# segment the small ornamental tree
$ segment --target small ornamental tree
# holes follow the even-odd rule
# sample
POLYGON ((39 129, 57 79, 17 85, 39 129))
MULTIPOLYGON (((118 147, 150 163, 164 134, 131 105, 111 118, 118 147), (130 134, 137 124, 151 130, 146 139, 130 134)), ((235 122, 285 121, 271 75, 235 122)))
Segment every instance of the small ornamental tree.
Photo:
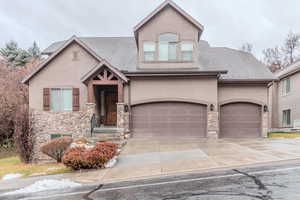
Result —
POLYGON ((29 111, 28 105, 24 105, 20 106, 16 114, 14 121, 14 142, 19 156, 22 162, 29 163, 32 161, 34 152, 34 148, 35 136, 33 130, 33 118, 30 112, 29 111))
POLYGON ((41 151, 45 154, 54 159, 58 162, 61 162, 63 156, 65 151, 68 149, 72 142, 73 141, 71 137, 63 136, 65 137, 60 137, 52 140, 47 143, 41 147, 41 151))

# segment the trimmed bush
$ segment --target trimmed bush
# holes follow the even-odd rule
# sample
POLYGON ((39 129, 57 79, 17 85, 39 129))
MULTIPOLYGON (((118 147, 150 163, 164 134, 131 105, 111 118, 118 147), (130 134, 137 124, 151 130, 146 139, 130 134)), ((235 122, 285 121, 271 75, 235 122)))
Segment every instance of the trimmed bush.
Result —
POLYGON ((62 162, 68 167, 70 167, 75 170, 82 169, 91 169, 102 168, 106 162, 113 158, 116 155, 117 151, 117 145, 113 143, 109 142, 97 142, 95 146, 91 149, 88 150, 83 147, 76 147, 68 149, 65 153, 62 159, 62 162))
POLYGON ((52 140, 47 143, 41 147, 41 151, 45 154, 54 159, 58 162, 61 162, 65 151, 68 149, 72 142, 73 141, 71 137, 65 136, 64 137, 60 137, 52 140))

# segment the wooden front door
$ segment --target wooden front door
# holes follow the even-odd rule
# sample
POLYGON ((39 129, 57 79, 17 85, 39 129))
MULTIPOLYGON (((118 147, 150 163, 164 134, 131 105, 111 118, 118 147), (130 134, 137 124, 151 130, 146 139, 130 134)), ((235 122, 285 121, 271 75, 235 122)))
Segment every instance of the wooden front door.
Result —
POLYGON ((116 92, 107 92, 105 95, 106 114, 106 118, 105 123, 107 125, 116 125, 117 123, 117 105, 118 97, 116 92))

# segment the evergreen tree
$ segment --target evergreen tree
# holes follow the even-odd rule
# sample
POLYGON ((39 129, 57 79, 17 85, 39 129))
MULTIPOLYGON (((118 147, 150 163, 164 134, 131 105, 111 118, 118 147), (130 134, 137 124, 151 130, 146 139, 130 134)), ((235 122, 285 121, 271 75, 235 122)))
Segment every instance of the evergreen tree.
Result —
POLYGON ((41 53, 39 48, 36 42, 34 40, 33 45, 33 46, 28 49, 28 51, 29 55, 33 58, 39 58, 41 57, 41 53))
POLYGON ((15 41, 11 41, 7 43, 6 43, 4 48, 1 48, 0 51, 1 55, 7 58, 7 61, 10 65, 15 66, 14 63, 19 53, 18 46, 16 42, 15 41))
POLYGON ((15 41, 11 41, 7 43, 6 43, 4 48, 1 48, 0 51, 1 55, 3 55, 7 60, 9 66, 13 67, 20 66, 24 66, 30 60, 31 56, 27 51, 20 48, 18 48, 18 46, 16 42, 15 41))

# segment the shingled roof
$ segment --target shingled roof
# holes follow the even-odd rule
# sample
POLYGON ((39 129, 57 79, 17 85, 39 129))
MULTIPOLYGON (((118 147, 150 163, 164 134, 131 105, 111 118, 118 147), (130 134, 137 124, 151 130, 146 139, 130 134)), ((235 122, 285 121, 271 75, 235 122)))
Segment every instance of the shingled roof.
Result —
MULTIPOLYGON (((224 47, 211 47, 207 41, 200 40, 199 59, 200 64, 199 67, 199 72, 204 71, 228 71, 228 74, 222 74, 220 78, 223 80, 273 80, 277 78, 269 71, 267 67, 260 62, 251 54, 245 52, 224 47)), ((80 37, 79 39, 91 49, 100 57, 106 60, 121 71, 133 72, 138 71, 136 67, 137 65, 137 49, 134 37, 80 37)), ((44 54, 52 54, 63 45, 64 41, 55 42, 43 51, 44 54)))

